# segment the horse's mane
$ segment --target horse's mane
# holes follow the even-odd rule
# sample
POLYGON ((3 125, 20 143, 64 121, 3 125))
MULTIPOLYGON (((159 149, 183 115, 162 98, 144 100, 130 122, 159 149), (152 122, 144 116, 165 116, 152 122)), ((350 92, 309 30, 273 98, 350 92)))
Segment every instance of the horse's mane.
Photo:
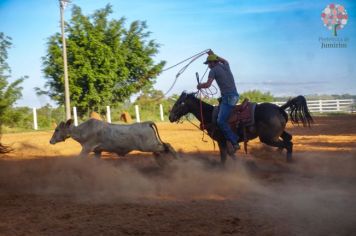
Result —
POLYGON ((206 115, 205 120, 211 122, 212 114, 214 107, 214 106, 202 100, 197 96, 199 96, 197 92, 192 92, 194 93, 187 93, 187 98, 190 99, 198 104, 199 104, 198 106, 199 108, 198 109, 200 110, 200 103, 202 107, 201 108, 203 111, 205 117, 206 115))
POLYGON ((187 94, 187 98, 188 97, 198 101, 201 101, 203 105, 208 106, 214 106, 200 99, 198 96, 199 93, 197 92, 192 92, 190 93, 185 93, 187 94))

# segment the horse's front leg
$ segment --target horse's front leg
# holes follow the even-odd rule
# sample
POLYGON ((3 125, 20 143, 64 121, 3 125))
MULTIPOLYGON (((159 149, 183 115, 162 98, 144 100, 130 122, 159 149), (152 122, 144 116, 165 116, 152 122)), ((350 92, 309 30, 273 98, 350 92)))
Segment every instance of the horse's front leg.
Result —
POLYGON ((227 150, 226 143, 224 142, 218 142, 219 150, 220 152, 221 164, 224 165, 226 161, 227 154, 227 150))

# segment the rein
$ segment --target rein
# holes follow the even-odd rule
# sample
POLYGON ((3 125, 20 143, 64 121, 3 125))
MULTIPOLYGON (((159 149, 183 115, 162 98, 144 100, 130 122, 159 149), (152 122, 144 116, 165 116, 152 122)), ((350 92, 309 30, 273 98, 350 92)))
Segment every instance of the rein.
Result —
MULTIPOLYGON (((203 106, 202 97, 202 93, 199 89, 195 94, 199 94, 200 97, 199 102, 199 106, 201 122, 200 126, 197 125, 192 122, 188 117, 188 115, 185 115, 185 119, 190 123, 197 128, 202 131, 203 135, 201 140, 204 142, 208 142, 209 141, 205 140, 205 134, 207 134, 211 139, 213 143, 214 149, 215 151, 215 143, 214 139, 210 136, 207 130, 205 130, 204 118, 203 113, 203 106)), ((214 129, 212 133, 212 137, 213 136, 215 129, 214 129)), ((182 122, 184 121, 178 120, 178 122, 182 122)))
POLYGON ((204 129, 205 131, 204 122, 203 110, 202 105, 202 94, 199 89, 198 93, 200 97, 199 101, 200 105, 200 112, 201 124, 201 128, 200 128, 203 132, 202 141, 206 142, 208 141, 204 140, 204 133, 205 135, 204 129))
MULTIPOLYGON (((206 133, 211 139, 213 143, 214 150, 216 149, 215 142, 213 138, 209 136, 209 133, 203 129, 202 129, 201 125, 200 127, 192 122, 188 117, 188 115, 185 115, 186 120, 198 129, 201 130, 202 130, 203 134, 202 139, 203 142, 209 142, 206 140, 204 140, 205 136, 206 133)), ((215 128, 212 133, 213 136, 215 130, 215 128)))

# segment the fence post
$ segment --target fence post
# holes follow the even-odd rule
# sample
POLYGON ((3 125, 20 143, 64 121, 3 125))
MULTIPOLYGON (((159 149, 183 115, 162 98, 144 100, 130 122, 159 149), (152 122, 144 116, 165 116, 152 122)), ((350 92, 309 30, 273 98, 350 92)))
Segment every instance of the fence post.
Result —
POLYGON ((77 110, 76 107, 73 107, 73 111, 74 123, 75 126, 79 126, 78 125, 77 110))
POLYGON ((139 109, 138 105, 135 105, 136 120, 136 122, 140 123, 138 122, 140 122, 140 118, 139 109))
POLYGON ((109 123, 111 123, 111 115, 110 106, 106 106, 107 113, 106 111, 107 121, 109 123))
POLYGON ((37 130, 38 129, 37 118, 37 113, 36 108, 33 108, 33 126, 34 130, 37 130))
POLYGON ((160 104, 160 115, 161 121, 164 121, 164 115, 163 110, 163 106, 164 105, 160 104))
POLYGON ((337 99, 336 102, 336 110, 339 111, 340 111, 340 100, 337 99))
POLYGON ((319 112, 322 113, 323 112, 322 105, 322 100, 319 100, 319 112))

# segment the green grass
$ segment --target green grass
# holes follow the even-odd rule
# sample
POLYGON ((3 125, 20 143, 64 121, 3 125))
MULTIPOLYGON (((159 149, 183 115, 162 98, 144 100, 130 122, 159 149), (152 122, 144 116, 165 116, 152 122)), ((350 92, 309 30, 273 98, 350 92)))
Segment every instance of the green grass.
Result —
POLYGON ((36 130, 35 130, 32 128, 15 127, 13 127, 3 126, 1 131, 3 135, 4 134, 18 133, 29 132, 46 131, 51 131, 55 128, 45 127, 40 128, 40 127, 36 130))

